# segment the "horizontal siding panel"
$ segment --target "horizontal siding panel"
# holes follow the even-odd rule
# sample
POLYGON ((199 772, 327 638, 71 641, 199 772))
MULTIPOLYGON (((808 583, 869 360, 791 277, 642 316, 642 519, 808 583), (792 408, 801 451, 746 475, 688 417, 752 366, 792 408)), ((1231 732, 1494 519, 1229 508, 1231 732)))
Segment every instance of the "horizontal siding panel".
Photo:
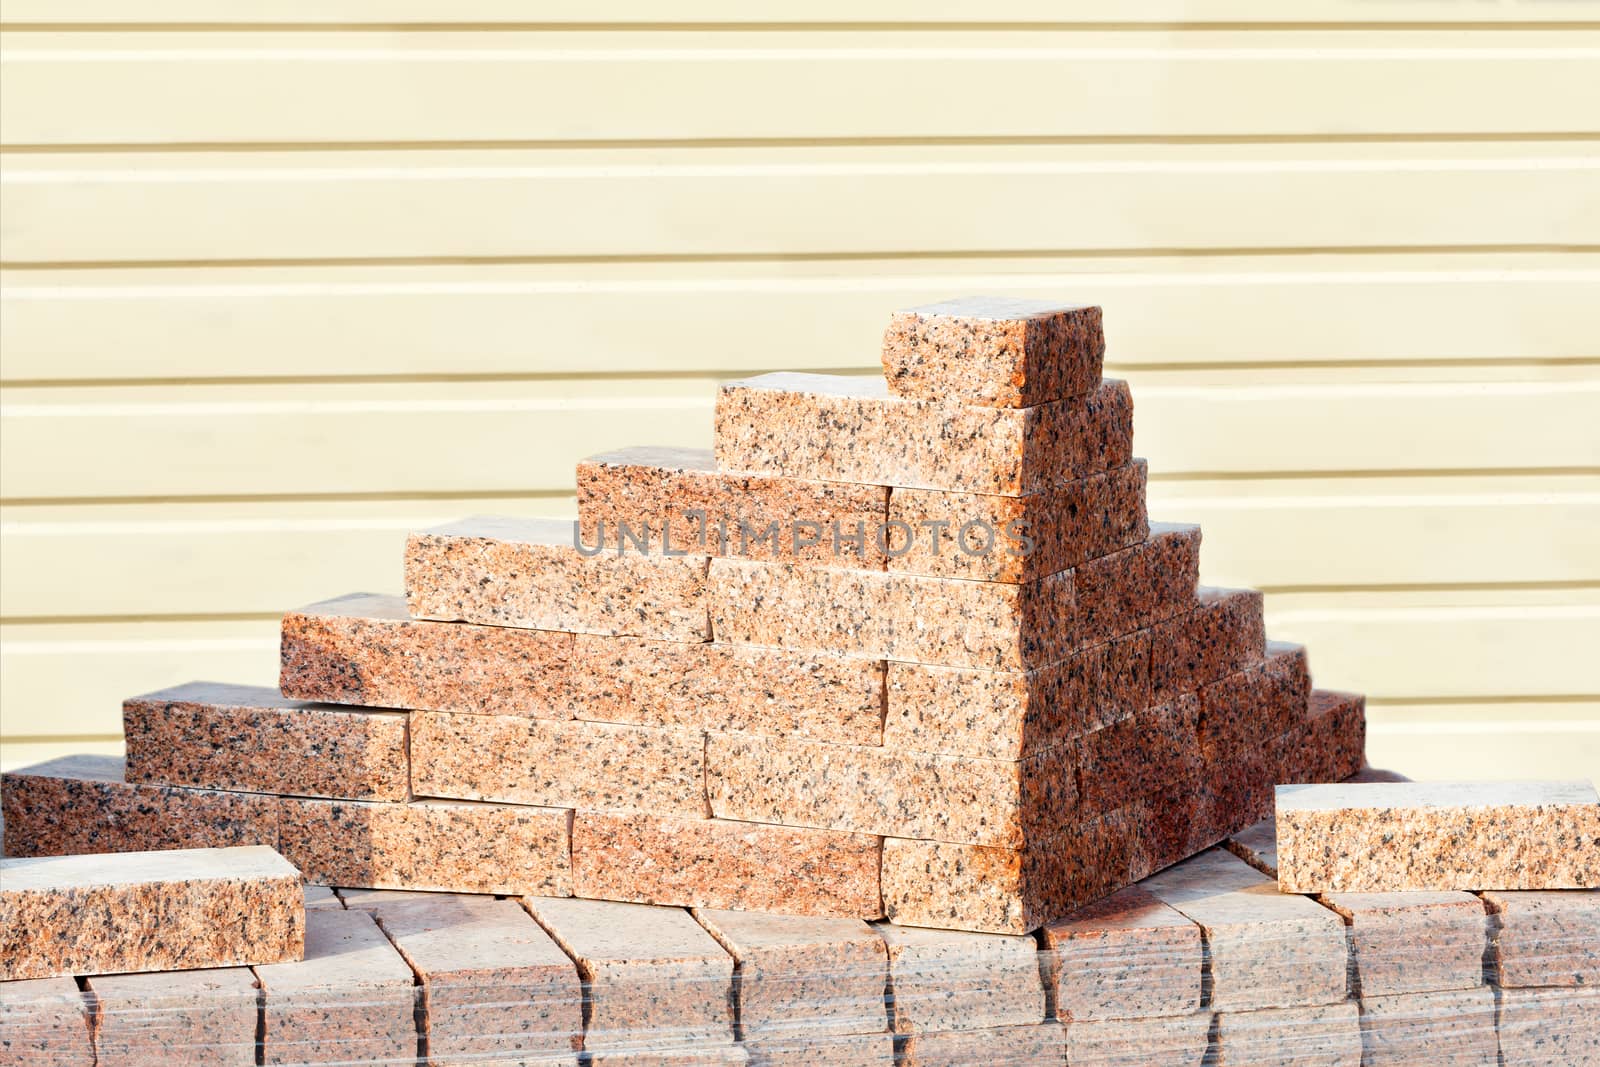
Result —
MULTIPOLYGON (((709 445, 715 382, 676 378, 653 383, 649 396, 607 381, 350 384, 311 386, 14 389, 0 409, 0 475, 10 499, 97 497, 440 492, 515 493, 569 488, 576 460, 627 443, 709 445)), ((1136 445, 1156 477, 1210 473, 1571 470, 1600 468, 1600 382, 1235 386, 1144 386, 1134 378, 1136 445)))
POLYGON ((799 264, 507 265, 47 271, 12 270, 0 275, 0 342, 7 379, 56 380, 551 373, 618 374, 718 368, 730 373, 872 365, 889 310, 965 293, 993 293, 1100 303, 1105 306, 1110 358, 1117 366, 1469 360, 1528 361, 1600 358, 1590 310, 1600 289, 1600 256, 1506 255, 1487 257, 1348 256, 983 261, 799 264))
POLYGON ((717 35, 660 35, 638 45, 575 42, 558 34, 17 34, 0 57, 0 128, 14 145, 689 140, 715 139, 1117 137, 1532 133, 1594 132, 1600 77, 1594 34, 1572 30, 1555 40, 1516 38, 1443 45, 1400 34, 1365 43, 1308 34, 1256 43, 1242 36, 1152 41, 1144 34, 1059 35, 1043 45, 1026 36, 866 44, 849 34, 731 40, 717 35))
POLYGON ((1368 704, 1367 756, 1373 767, 1404 768, 1407 775, 1418 780, 1466 781, 1524 779, 1534 775, 1551 779, 1600 779, 1600 703, 1564 704, 1429 706, 1430 722, 1394 722, 1389 708, 1368 704), (1552 708, 1566 713, 1559 718, 1551 717, 1552 708))
POLYGON ((636 153, 615 152, 607 162, 563 163, 533 152, 255 158, 253 154, 22 156, 9 161, 0 186, 0 210, 9 220, 0 249, 6 262, 377 259, 383 258, 980 253, 994 251, 1353 248, 1370 247, 1600 245, 1600 155, 1589 144, 1568 155, 1515 144, 1473 154, 1438 145, 1433 159, 1374 145, 1265 158, 1261 148, 1186 148, 1130 158, 1120 151, 1073 146, 1015 151, 811 153, 784 161, 633 162, 636 153), (1052 205, 1093 205, 1092 209, 1042 210, 1052 205), (929 212, 936 204, 961 205, 958 211, 929 212))

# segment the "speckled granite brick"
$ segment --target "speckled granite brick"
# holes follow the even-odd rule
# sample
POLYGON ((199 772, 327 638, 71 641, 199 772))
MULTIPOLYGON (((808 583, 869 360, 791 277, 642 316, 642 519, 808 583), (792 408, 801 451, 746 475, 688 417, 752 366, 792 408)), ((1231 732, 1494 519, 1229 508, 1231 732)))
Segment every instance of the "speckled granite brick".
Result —
POLYGON ((904 1041, 899 1063, 901 1067, 966 1067, 978 1063, 1016 1065, 1020 1067, 1058 1067, 1065 1062, 1066 1048, 1063 1028, 1055 1021, 1034 1024, 941 1032, 920 1032, 912 1034, 904 1041))
POLYGON ((547 1056, 564 1057, 581 1046, 583 991, 576 968, 566 954, 515 901, 453 894, 385 893, 368 896, 362 902, 414 973, 421 986, 422 1021, 430 1063, 544 1062, 547 1056))
POLYGON ((1186 1015, 1200 1011, 1204 951, 1199 926, 1137 886, 1130 886, 1070 915, 1046 924, 1041 930, 1041 963, 1054 1017, 1072 1021, 1186 1015))
POLYGON ((885 1000, 888 971, 886 946, 872 928, 859 920, 778 915, 726 910, 698 909, 695 917, 735 959, 739 976, 735 989, 741 1031, 746 1042, 783 1041, 805 1036, 831 1046, 833 1036, 887 1033, 889 1023, 885 1000))
POLYGON ((706 748, 706 789, 714 816, 735 820, 821 828, 919 839, 1020 847, 1030 832, 1053 831, 1064 824, 1076 806, 1075 751, 1065 746, 1019 761, 995 761, 792 740, 711 734, 706 748))
POLYGON ((1206 940, 1211 977, 1210 1006, 1223 1012, 1333 1003, 1345 998, 1347 989, 1347 957, 1344 925, 1338 915, 1306 898, 1279 893, 1277 884, 1226 851, 1211 850, 1145 879, 1142 888, 1198 923, 1206 940))
POLYGON ((1494 990, 1484 986, 1468 989, 1375 997, 1363 996, 1360 1003, 1360 1026, 1366 1054, 1361 1062, 1369 1067, 1409 1067, 1418 1063, 1446 1067, 1496 1067, 1499 1061, 1494 990))
POLYGON ((1019 497, 913 489, 892 489, 888 508, 888 570, 897 572, 1014 583, 1034 580, 1145 540, 1149 530, 1145 509, 1146 463, 1138 458, 1126 466, 1019 497))
POLYGON ((902 1034, 963 1030, 982 1030, 1005 1026, 1040 1024, 1045 1018, 1045 997, 1033 938, 937 929, 924 929, 881 923, 874 926, 888 950, 893 1030, 902 1034))
POLYGON ((831 651, 850 656, 1004 670, 1044 666, 1068 658, 1075 645, 1073 575, 1068 571, 1022 585, 718 559, 712 561, 713 627, 718 640, 808 651, 831 651))
POLYGON ((308 882, 339 886, 493 893, 570 893, 572 887, 570 853, 570 811, 552 808, 448 801, 421 801, 399 804, 292 798, 279 799, 284 853, 300 868, 308 882))
POLYGON ((1568 890, 1564 891, 1493 891, 1483 893, 1481 898, 1492 916, 1490 959, 1496 982, 1503 987, 1580 986, 1600 989, 1600 890, 1568 890))
POLYGON ((1357 1004, 1352 1000, 1331 1004, 1219 1013, 1216 1018, 1214 1067, 1363 1067, 1363 1042, 1357 1004))
POLYGON ((1472 894, 1459 892, 1418 892, 1410 893, 1329 893, 1320 899, 1344 918, 1348 929, 1357 990, 1363 998, 1429 991, 1472 988, 1483 984, 1483 962, 1487 940, 1487 919, 1483 903, 1472 894))
POLYGON ((94 1044, 99 1067, 247 1067, 256 1063, 258 993, 252 972, 246 966, 158 973, 97 976, 87 979, 87 991, 94 1008, 94 1044))
POLYGON ((1407 782, 1280 786, 1276 796, 1279 882, 1287 892, 1587 888, 1600 884, 1600 799, 1591 783, 1579 782, 1412 783, 1407 782))
POLYGON ((879 879, 880 839, 869 835, 720 820, 578 811, 572 836, 575 896, 655 904, 755 910, 794 915, 876 917, 882 913, 879 879))
POLYGON ((533 720, 521 717, 415 712, 411 717, 412 790, 420 796, 700 817, 705 815, 705 743, 700 732, 594 722, 533 720))
POLYGON ((401 713, 333 707, 284 698, 273 688, 194 682, 124 701, 123 720, 126 743, 125 777, 131 782, 252 792, 383 800, 405 799, 408 787, 405 716, 401 713))
POLYGON ((0 1067, 29 1067, 34 1064, 49 1067, 93 1067, 94 1057, 90 1036, 87 1002, 73 978, 53 978, 0 982, 0 1067))
POLYGON ((308 885, 304 888, 303 897, 306 910, 342 910, 343 906, 342 902, 331 887, 312 885, 308 885))
POLYGON ((298 958, 304 949, 304 911, 299 872, 266 845, 231 848, 0 859, 0 980, 227 966, 298 958))
POLYGON ((1168 703, 1151 707, 1085 735, 1079 742, 1079 809, 1086 814, 1098 814, 1125 807, 1147 796, 1163 782, 1193 777, 1202 769, 1197 737, 1200 702, 1192 694, 1175 697, 1168 703))
POLYGON ((889 390, 896 395, 931 400, 949 400, 998 407, 1023 407, 1087 393, 1098 383, 1105 347, 1102 313, 1100 307, 992 296, 968 296, 894 312, 883 337, 882 362, 889 390))
POLYGON ((1079 641, 1087 647, 1142 629, 1195 608, 1201 535, 1199 526, 1151 523, 1146 541, 1077 566, 1074 579, 1079 641))
POLYGON ((882 569, 885 539, 879 536, 887 511, 887 488, 880 486, 718 472, 712 450, 646 446, 612 451, 580 462, 577 469, 577 504, 584 545, 667 545, 673 550, 757 560, 780 560, 859 569, 882 569))
POLYGON ((751 1067, 896 1067, 895 1038, 890 1033, 841 1035, 818 1038, 807 1037, 804 1029, 786 1036, 744 1042, 751 1067))
POLYGON ((1502 1067, 1600 1067, 1600 1026, 1595 1025, 1600 1016, 1600 988, 1511 988, 1498 990, 1497 1019, 1502 1067))
POLYGON ((686 910, 637 904, 573 899, 526 898, 524 904, 574 961, 585 982, 588 1006, 585 1048, 592 1051, 642 1045, 652 1049, 717 1044, 733 1040, 732 990, 733 958, 686 910))
POLYGON ((1075 1067, 1200 1067, 1205 1062, 1212 1016, 1208 1011, 1189 1015, 1113 1020, 1073 1021, 1066 1026, 1067 1062, 1075 1067))
POLYGON ((307 912, 304 960, 255 967, 262 1003, 262 1063, 270 1065, 329 1063, 383 1063, 403 1061, 416 1053, 417 1035, 412 971, 367 912, 323 909, 307 912))
POLYGON ((1307 720, 1311 690, 1310 676, 1304 647, 1270 641, 1264 663, 1227 676, 1200 689, 1201 717, 1199 733, 1201 749, 1207 757, 1218 757, 1246 748, 1260 748, 1307 720))
POLYGON ((5 853, 11 857, 140 851, 180 848, 208 848, 258 844, 277 847, 279 840, 275 801, 267 796, 126 783, 122 758, 110 756, 70 756, 0 775, 0 807, 3 811, 5 853))
POLYGON ((1001 409, 892 397, 884 380, 815 374, 776 373, 723 384, 716 403, 716 457, 719 469, 803 479, 1017 496, 1126 464, 1131 460, 1132 398, 1125 382, 1107 379, 1086 397, 1023 408, 1001 409))
POLYGON ((280 687, 285 696, 324 702, 394 708, 526 715, 543 718, 568 717, 568 663, 573 641, 572 633, 411 619, 404 597, 360 593, 318 603, 286 614, 281 623, 280 687))
POLYGON ((1280 784, 1330 782, 1343 781, 1360 771, 1365 761, 1364 747, 1366 734, 1365 699, 1362 695, 1313 689, 1309 701, 1307 718, 1285 734, 1279 743, 1280 784))
POLYGON ((572 521, 479 516, 410 535, 405 552, 405 583, 409 610, 414 618, 549 630, 693 641, 708 640, 705 555, 664 556, 658 549, 649 554, 614 550, 586 556, 574 543, 575 527, 572 521))
POLYGON ((1164 700, 1181 693, 1189 693, 1231 674, 1253 667, 1264 659, 1266 647, 1262 594, 1254 590, 1201 587, 1197 591, 1198 604, 1193 610, 1156 624, 1152 631, 1151 689, 1154 699, 1164 700))
POLYGON ((697 730, 733 731, 782 736, 794 735, 847 744, 878 745, 882 738, 884 663, 823 652, 801 652, 716 642, 699 644, 581 635, 576 639, 569 716, 580 719, 697 730))

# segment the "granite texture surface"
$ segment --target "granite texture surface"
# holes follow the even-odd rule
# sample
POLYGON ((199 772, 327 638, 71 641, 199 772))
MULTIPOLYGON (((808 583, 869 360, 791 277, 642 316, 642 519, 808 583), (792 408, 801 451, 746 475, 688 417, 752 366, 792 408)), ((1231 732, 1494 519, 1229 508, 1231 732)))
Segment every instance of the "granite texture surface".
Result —
POLYGON ((1563 986, 1600 989, 1600 890, 1571 890, 1563 891, 1490 891, 1480 895, 1492 918, 1490 961, 1496 982, 1503 987, 1563 986))
POLYGON ((65 977, 0 982, 0 1064, 4 1067, 27 1067, 31 1064, 42 1064, 51 1067, 94 1067, 94 1056, 89 1025, 89 1004, 75 981, 65 977))
POLYGON ((1442 990, 1466 989, 1484 985, 1483 963, 1487 941, 1487 919, 1483 903, 1471 894, 1459 892, 1415 892, 1411 893, 1338 893, 1325 895, 1320 901, 1343 917, 1348 929, 1355 987, 1362 998, 1442 990))
POLYGON ((1031 937, 917 928, 881 923, 874 927, 888 948, 893 1029, 902 1034, 963 1030, 982 1030, 1005 1026, 1037 1025, 1045 1019, 1045 995, 1036 958, 1036 945, 1031 937))
POLYGON ((1243 748, 1259 748, 1302 724, 1308 718, 1311 684, 1304 646, 1269 642, 1265 662, 1227 676, 1200 689, 1201 717, 1199 736, 1202 752, 1209 758, 1226 756, 1243 748))
POLYGON ((1280 783, 1321 783, 1343 781, 1358 772, 1364 764, 1366 728, 1364 695, 1313 689, 1309 702, 1306 719, 1281 737, 1278 747, 1278 758, 1283 771, 1280 783))
POLYGON ((1086 647, 1146 628, 1177 615, 1194 610, 1197 604, 1198 568, 1201 534, 1199 526, 1151 523, 1146 540, 1106 556, 1091 560, 1074 569, 1074 582, 1078 641, 1086 647))
POLYGON ((1262 593, 1253 590, 1200 587, 1197 591, 1197 606, 1192 610, 1154 625, 1151 632, 1151 692, 1154 699, 1164 700, 1192 691, 1261 663, 1266 649, 1262 593))
POLYGON ((1600 988, 1557 988, 1510 988, 1499 991, 1497 1007, 1498 1040, 1503 1067, 1596 1067, 1600 1064, 1600 1029, 1594 1022, 1600 1015, 1600 988))
POLYGON ((1163 1016, 1191 1016, 1200 1010, 1204 950, 1199 926, 1136 885, 1118 891, 1100 901, 1046 924, 1040 931, 1041 961, 1054 1017, 1071 1022, 1163 1016))
POLYGON ((907 1037, 902 1046, 899 1067, 965 1067, 977 1063, 1006 1064, 1021 1067, 1056 1067, 1064 1062, 1066 1048, 1063 1028, 1053 1020, 1034 1024, 941 1032, 918 1032, 907 1037))
POLYGON ((106 975, 88 978, 84 985, 94 1007, 94 1040, 98 1067, 249 1067, 256 1063, 258 995, 253 974, 247 966, 159 973, 106 975))
POLYGON ((1200 703, 1193 694, 1175 697, 1170 702, 1145 709, 1090 733, 1078 741, 1079 809, 1083 815, 1097 815, 1136 804, 1164 783, 1192 778, 1201 772, 1202 762, 1198 742, 1200 703))
POLYGON ((1360 1024, 1365 1053, 1361 1062, 1369 1067, 1410 1067, 1415 1064, 1446 1065, 1450 1067, 1496 1067, 1499 1063, 1499 1042, 1496 1031, 1496 1002, 1493 990, 1483 985, 1477 988, 1375 997, 1363 996, 1360 1007, 1360 1024))
POLYGON ((888 1033, 832 1036, 820 1041, 806 1036, 804 1030, 790 1036, 745 1041, 744 1045, 751 1067, 896 1067, 895 1037, 888 1033))
MULTIPOLYGON (((1221 1012, 1216 1015, 1213 1063, 1217 1067, 1306 1067, 1313 1064, 1328 1067, 1363 1067, 1363 1038, 1356 1001, 1343 1001, 1329 1004, 1221 1012)), ((1433 1061, 1404 1061, 1414 1063, 1433 1061)))
POLYGON ((1208 1011, 1184 1016, 1155 1016, 1143 1018, 1076 1021, 1066 1026, 1067 1062, 1074 1067, 1150 1067, 1159 1063, 1163 1067, 1201 1067, 1206 1061, 1212 1016, 1208 1011))

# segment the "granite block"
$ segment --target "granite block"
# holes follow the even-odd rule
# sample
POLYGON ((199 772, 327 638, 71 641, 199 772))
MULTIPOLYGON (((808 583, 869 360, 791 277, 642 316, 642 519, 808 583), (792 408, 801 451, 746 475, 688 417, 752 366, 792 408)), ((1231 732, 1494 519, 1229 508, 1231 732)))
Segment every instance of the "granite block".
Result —
POLYGON ((75 980, 65 977, 0 982, 0 1067, 93 1067, 94 1057, 89 1028, 89 1007, 75 980))
POLYGON ((415 1056, 417 1042, 413 977, 410 968, 367 912, 324 909, 312 909, 306 916, 304 960, 259 966, 254 969, 262 1003, 262 1063, 269 1065, 336 1063, 398 1063, 415 1056))
POLYGON ((1075 569, 1074 588, 1077 612, 1077 636, 1082 645, 1091 646, 1153 625, 1196 608, 1201 532, 1199 526, 1151 523, 1146 541, 1085 563, 1075 569))
POLYGON ((479 516, 410 535, 405 551, 405 580, 409 610, 414 618, 558 631, 694 641, 707 641, 706 556, 615 550, 586 554, 577 543, 573 521, 479 516))
POLYGON ((800 736, 845 744, 876 745, 883 739, 884 663, 825 652, 799 652, 717 642, 699 644, 577 635, 567 718, 695 730, 733 731, 782 736, 800 736))
POLYGON ((281 623, 280 688, 285 696, 338 704, 494 714, 518 714, 543 718, 568 717, 572 633, 411 619, 405 597, 358 593, 319 603, 285 614, 281 623))
POLYGON ((1221 1012, 1216 1016, 1214 1065, 1220 1067, 1363 1067, 1363 1039, 1357 1004, 1353 1000, 1324 1005, 1287 1007, 1241 1012, 1221 1012))
POLYGON ((1363 996, 1360 1003, 1360 1026, 1366 1054, 1361 1062, 1369 1067, 1407 1067, 1421 1063, 1443 1067, 1496 1067, 1499 1062, 1499 1044, 1496 1032, 1496 1005, 1494 991, 1486 986, 1469 989, 1417 993, 1377 997, 1363 996))
POLYGON ((1366 734, 1365 699, 1363 695, 1319 690, 1312 690, 1308 707, 1308 717, 1285 735, 1280 746, 1280 784, 1345 781, 1361 770, 1365 759, 1364 747, 1366 734))
POLYGON ((1289 892, 1589 888, 1600 884, 1600 800, 1592 784, 1581 782, 1412 783, 1408 782, 1280 786, 1276 794, 1279 882, 1289 892))
POLYGON ((918 928, 880 923, 873 926, 887 946, 893 1030, 902 1034, 1038 1025, 1045 1020, 1045 996, 1032 937, 918 928))
POLYGON ((1137 886, 1130 886, 1042 927, 1040 959, 1054 1017, 1068 1021, 1192 1015, 1200 1010, 1203 969, 1203 947, 1199 926, 1137 886))
MULTIPOLYGON (((886 1034, 889 1026, 885 998, 888 976, 887 953, 883 940, 861 920, 777 915, 726 910, 698 909, 695 917, 735 959, 737 977, 734 986, 741 1032, 746 1042, 794 1042, 802 1038, 834 1048, 833 1038, 840 1035, 886 1034)), ((876 1058, 880 1046, 868 1042, 864 1047, 876 1058)))
POLYGON ((706 750, 706 789, 714 816, 741 821, 821 828, 935 841, 1020 847, 1029 833, 1042 827, 1059 828, 1074 809, 1076 788, 1073 772, 1076 752, 1063 746, 1019 761, 999 761, 740 735, 709 735, 706 750))
POLYGON ((1073 577, 1070 571, 1020 585, 900 574, 714 559, 711 566, 713 626, 718 640, 806 651, 831 651, 849 656, 1014 671, 1066 660, 1075 647, 1073 577))
POLYGON ((1558 986, 1600 988, 1600 890, 1570 890, 1562 891, 1494 891, 1481 894, 1492 919, 1492 935, 1489 958, 1496 983, 1503 987, 1558 986))
POLYGON ((744 1044, 751 1067, 896 1067, 895 1038, 890 1033, 841 1035, 818 1038, 808 1037, 803 1032, 775 1039, 746 1040, 744 1044))
POLYGON ((1108 379, 1084 397, 1021 408, 1002 409, 893 397, 882 379, 778 372, 722 385, 716 402, 715 453, 719 470, 814 480, 1017 496, 1127 464, 1131 460, 1132 402, 1126 383, 1108 379))
POLYGON ((363 903, 421 983, 422 1022, 429 1063, 572 1062, 571 1054, 580 1047, 583 1033, 583 990, 576 968, 564 952, 515 901, 453 894, 393 893, 369 896, 363 903))
POLYGON ((0 809, 3 813, 5 855, 37 856, 160 850, 179 848, 216 848, 257 844, 277 847, 279 839, 274 798, 262 795, 127 783, 120 756, 66 756, 0 776, 0 809))
POLYGON ((887 569, 897 572, 1013 583, 1035 580, 1146 540, 1149 530, 1145 509, 1146 463, 1139 458, 1126 465, 1080 480, 1062 483, 1024 496, 1004 496, 917 489, 892 489, 888 502, 887 569))
POLYGON ((1166 700, 1176 695, 1193 692, 1206 685, 1262 663, 1266 649, 1262 594, 1254 590, 1201 587, 1197 591, 1197 606, 1192 610, 1154 625, 1151 636, 1151 691, 1153 699, 1166 700))
POLYGON ((570 852, 571 813, 565 809, 463 802, 421 801, 399 804, 292 798, 279 799, 283 849, 311 883, 356 887, 435 890, 486 893, 571 893, 572 887, 570 852))
POLYGON ((639 1040, 644 1047, 609 1049, 588 1053, 583 1060, 586 1067, 742 1067, 750 1063, 749 1053, 740 1045, 731 1042, 699 1043, 679 1048, 662 1048, 650 1047, 650 1038, 644 1037, 639 1040))
POLYGON ((1324 895, 1320 901, 1345 919, 1348 930, 1356 991, 1363 998, 1442 990, 1465 989, 1482 985, 1488 924, 1483 903, 1474 895, 1458 892, 1414 892, 1410 893, 1340 893, 1324 895))
POLYGON ((566 721, 419 711, 411 715, 412 789, 419 796, 699 817, 705 815, 705 743, 700 732, 585 721, 566 721))
POLYGON ((1497 992, 1497 1029, 1502 1067, 1600 1067, 1600 988, 1507 988, 1497 992))
POLYGON ((161 973, 107 975, 87 978, 86 986, 93 1009, 93 1036, 98 1067, 240 1067, 255 1065, 259 997, 252 972, 246 966, 161 973))
POLYGON ((1099 307, 990 296, 969 296, 895 312, 882 340, 882 364, 890 393, 926 400, 951 400, 997 407, 1024 407, 1087 393, 1098 383, 1105 347, 1102 312, 1099 307))
POLYGON ((1344 1000, 1347 992, 1347 957, 1344 925, 1339 916, 1309 899, 1280 893, 1277 885, 1241 860, 1225 851, 1210 850, 1147 878, 1142 887, 1201 926, 1210 964, 1210 1007, 1220 1011, 1250 1011, 1266 1008, 1326 1004, 1344 1000))
POLYGON ((1307 719, 1311 689, 1310 676, 1304 646, 1270 641, 1264 663, 1227 676, 1200 689, 1201 715, 1199 736, 1202 752, 1209 758, 1222 758, 1241 749, 1257 749, 1267 756, 1267 744, 1301 725, 1307 719))
POLYGON ((234 848, 0 859, 0 980, 202 968, 298 959, 304 948, 304 913, 300 874, 278 853, 263 845, 234 848))
POLYGON ((789 915, 878 917, 882 911, 879 877, 880 839, 867 835, 708 819, 691 819, 580 811, 575 815, 572 852, 575 896, 642 903, 767 911, 789 915))
POLYGON ((1065 1035, 1059 1023, 1048 1021, 1034 1024, 941 1032, 917 1032, 904 1040, 899 1067, 966 1067, 978 1063, 1015 1065, 1019 1067, 1058 1067, 1066 1061, 1065 1035))
POLYGON ((343 903, 331 887, 312 885, 307 885, 303 890, 304 906, 307 911, 318 910, 342 910, 343 903))
POLYGON ((131 782, 263 793, 383 800, 405 799, 409 787, 405 716, 399 713, 334 707, 287 699, 271 688, 194 682, 124 701, 123 718, 126 748, 125 778, 131 782))
POLYGON ((796 562, 861 569, 881 569, 885 561, 887 490, 882 486, 718 472, 712 450, 634 446, 580 461, 577 470, 577 501, 581 533, 585 546, 650 545, 707 555, 796 562))
POLYGON ((1197 735, 1200 711, 1199 700, 1192 694, 1175 696, 1170 702, 1146 709, 1090 733, 1079 740, 1080 811, 1090 816, 1129 806, 1147 796, 1165 782, 1192 778, 1203 769, 1197 735))
POLYGON ((733 957, 683 909, 638 904, 574 899, 524 898, 529 911, 575 962, 586 985, 587 1021, 585 1048, 591 1052, 641 1046, 654 1049, 731 1043, 734 1037, 732 1007, 733 957))
POLYGON ((1074 1067, 1151 1067, 1158 1064, 1162 1067, 1200 1067, 1206 1061, 1212 1017, 1208 1011, 1188 1015, 1070 1022, 1066 1027, 1067 1063, 1074 1067))

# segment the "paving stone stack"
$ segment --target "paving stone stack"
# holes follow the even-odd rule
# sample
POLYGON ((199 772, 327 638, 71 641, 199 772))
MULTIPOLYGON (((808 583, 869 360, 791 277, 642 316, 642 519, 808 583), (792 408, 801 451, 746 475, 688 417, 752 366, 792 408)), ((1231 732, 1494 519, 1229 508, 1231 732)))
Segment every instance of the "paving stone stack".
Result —
POLYGON ((18 854, 261 842, 279 847, 315 884, 608 900, 889 921, 903 925, 1019 935, 1200 851, 1270 810, 1274 783, 1340 780, 1361 766, 1363 698, 1312 690, 1304 648, 1266 641, 1258 592, 1197 587, 1200 529, 1146 520, 1146 464, 1132 454, 1132 399, 1125 383, 1101 378, 1104 343, 1099 309, 968 299, 896 314, 885 336, 882 379, 776 373, 721 387, 712 452, 635 448, 586 460, 577 471, 579 523, 479 517, 410 536, 404 556, 405 598, 359 594, 294 611, 283 619, 281 692, 198 683, 128 701, 126 763, 75 760, 6 777, 6 847, 18 854))

